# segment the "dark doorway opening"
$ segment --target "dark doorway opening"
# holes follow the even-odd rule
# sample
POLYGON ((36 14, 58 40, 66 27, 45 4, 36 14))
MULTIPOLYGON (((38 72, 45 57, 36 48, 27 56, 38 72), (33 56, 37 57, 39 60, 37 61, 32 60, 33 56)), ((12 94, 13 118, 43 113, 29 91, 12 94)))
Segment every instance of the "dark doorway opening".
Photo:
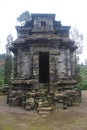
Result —
POLYGON ((39 82, 42 83, 49 83, 49 52, 40 52, 39 55, 39 82))

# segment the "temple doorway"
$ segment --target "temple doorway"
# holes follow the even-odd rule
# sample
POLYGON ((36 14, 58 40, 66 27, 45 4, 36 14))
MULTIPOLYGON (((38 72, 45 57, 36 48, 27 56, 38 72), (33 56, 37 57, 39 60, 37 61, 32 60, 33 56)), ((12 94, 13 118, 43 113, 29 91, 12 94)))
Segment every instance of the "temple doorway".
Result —
POLYGON ((49 83, 49 52, 39 52, 39 83, 49 83))

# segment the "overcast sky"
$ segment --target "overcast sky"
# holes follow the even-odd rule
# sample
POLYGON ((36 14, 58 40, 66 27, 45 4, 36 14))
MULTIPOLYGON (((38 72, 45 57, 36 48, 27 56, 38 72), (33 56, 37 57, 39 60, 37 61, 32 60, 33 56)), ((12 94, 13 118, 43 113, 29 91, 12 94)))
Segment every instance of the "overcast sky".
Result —
POLYGON ((6 0, 0 0, 0 39, 1 43, 0 44, 0 53, 5 53, 5 48, 7 35, 10 33, 12 34, 14 39, 16 39, 16 32, 15 27, 17 24, 16 19, 20 14, 26 10, 27 10, 31 13, 55 13, 56 15, 56 20, 61 20, 62 24, 62 25, 77 26, 79 26, 78 27, 84 36, 84 51, 81 59, 83 60, 83 59, 87 57, 86 50, 87 45, 86 44, 87 38, 86 33, 87 35, 86 23, 87 25, 87 13, 86 15, 87 9, 87 1, 85 0, 6 0))

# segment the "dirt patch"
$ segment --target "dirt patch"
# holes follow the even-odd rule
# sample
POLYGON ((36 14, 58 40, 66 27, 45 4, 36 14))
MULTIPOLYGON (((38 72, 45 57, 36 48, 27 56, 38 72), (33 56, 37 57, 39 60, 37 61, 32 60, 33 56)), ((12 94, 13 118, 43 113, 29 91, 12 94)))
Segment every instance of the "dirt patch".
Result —
POLYGON ((7 103, 6 105, 6 96, 0 96, 0 130, 33 130, 87 130, 87 91, 83 91, 82 94, 82 103, 78 105, 78 104, 65 110, 57 108, 51 113, 47 115, 40 115, 35 111, 26 111, 22 108, 18 107, 9 107, 7 103))

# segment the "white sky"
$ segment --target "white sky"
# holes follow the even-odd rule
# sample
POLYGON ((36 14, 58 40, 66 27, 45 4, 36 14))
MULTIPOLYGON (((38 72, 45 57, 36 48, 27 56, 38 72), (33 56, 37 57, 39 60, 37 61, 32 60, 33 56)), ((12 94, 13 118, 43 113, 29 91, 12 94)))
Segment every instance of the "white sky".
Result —
POLYGON ((20 14, 26 10, 27 10, 31 13, 55 13, 56 15, 56 20, 58 20, 62 22, 62 25, 66 25, 73 26, 77 25, 80 30, 84 36, 84 48, 83 55, 81 57, 81 61, 83 61, 86 57, 87 59, 87 55, 86 51, 87 45, 86 40, 87 42, 87 35, 86 37, 87 31, 86 27, 87 21, 87 13, 86 15, 87 9, 87 0, 0 0, 0 42, 1 40, 0 47, 0 53, 5 53, 5 48, 7 35, 10 33, 13 35, 14 39, 16 38, 16 32, 15 27, 17 24, 16 19, 20 14))

